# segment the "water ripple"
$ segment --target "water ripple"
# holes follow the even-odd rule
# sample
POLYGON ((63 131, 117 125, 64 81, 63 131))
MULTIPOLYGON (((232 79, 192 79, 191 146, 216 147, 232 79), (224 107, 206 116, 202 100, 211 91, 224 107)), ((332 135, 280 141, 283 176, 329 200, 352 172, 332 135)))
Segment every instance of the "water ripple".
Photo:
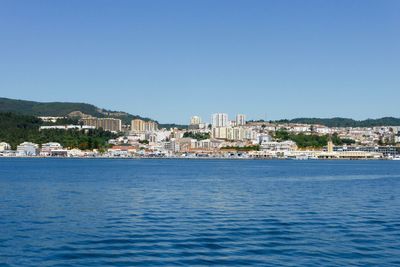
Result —
POLYGON ((121 160, 68 160, 0 159, 0 266, 249 266, 400 266, 400 197, 400 165, 389 162, 316 161, 309 162, 269 161, 197 161, 161 160, 147 161, 121 160))

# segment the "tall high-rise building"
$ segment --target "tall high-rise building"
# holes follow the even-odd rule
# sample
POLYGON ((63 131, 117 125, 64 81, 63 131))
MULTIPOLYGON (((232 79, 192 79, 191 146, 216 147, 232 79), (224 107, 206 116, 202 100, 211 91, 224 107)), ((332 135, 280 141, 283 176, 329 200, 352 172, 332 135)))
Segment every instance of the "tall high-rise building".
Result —
POLYGON ((134 132, 144 132, 145 130, 145 121, 139 119, 135 119, 131 121, 131 131, 134 132))
POLYGON ((212 127, 227 127, 228 125, 228 115, 225 113, 216 113, 212 115, 212 127))
POLYGON ((245 125, 246 123, 246 116, 243 114, 237 114, 236 117, 236 126, 238 126, 245 125))
POLYGON ((145 126, 144 124, 145 130, 147 132, 153 132, 157 130, 158 128, 158 124, 156 122, 152 121, 145 122, 145 126))
POLYGON ((158 128, 158 126, 156 122, 152 121, 146 121, 148 122, 139 119, 135 119, 131 121, 131 131, 134 132, 153 132, 157 130, 158 128))
POLYGON ((200 117, 198 116, 192 116, 190 121, 190 125, 198 125, 202 122, 200 117))

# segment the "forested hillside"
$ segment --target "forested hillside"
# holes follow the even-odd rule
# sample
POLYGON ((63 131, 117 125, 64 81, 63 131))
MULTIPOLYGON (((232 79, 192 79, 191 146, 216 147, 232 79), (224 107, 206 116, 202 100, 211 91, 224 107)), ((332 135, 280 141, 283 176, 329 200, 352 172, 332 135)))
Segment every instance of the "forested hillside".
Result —
POLYGON ((364 127, 387 126, 400 126, 400 118, 389 117, 385 117, 377 119, 356 120, 347 118, 341 118, 337 117, 335 118, 299 118, 288 120, 284 120, 274 121, 277 122, 298 123, 311 124, 317 124, 324 125, 330 127, 364 127))
POLYGON ((110 132, 99 129, 86 131, 70 130, 45 130, 39 131, 39 127, 43 125, 43 121, 34 116, 26 115, 21 115, 9 112, 0 112, 0 142, 5 142, 10 143, 13 149, 16 149, 17 145, 25 141, 33 142, 39 144, 50 142, 58 142, 65 147, 85 149, 91 149, 106 148, 108 145, 106 141, 117 136, 110 132))
POLYGON ((80 111, 82 113, 96 117, 108 117, 117 118, 122 120, 124 124, 130 124, 131 120, 137 118, 145 120, 151 120, 148 118, 144 118, 140 116, 130 114, 125 112, 113 111, 102 109, 90 104, 83 103, 61 102, 39 102, 22 100, 18 100, 6 98, 0 98, 0 112, 11 112, 25 115, 42 116, 68 116, 72 112, 80 111))

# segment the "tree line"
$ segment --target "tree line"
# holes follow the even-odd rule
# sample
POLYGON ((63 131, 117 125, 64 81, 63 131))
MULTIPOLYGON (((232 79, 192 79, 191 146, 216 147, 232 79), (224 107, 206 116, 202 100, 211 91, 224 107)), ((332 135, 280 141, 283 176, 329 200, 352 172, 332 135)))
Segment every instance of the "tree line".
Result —
POLYGON ((332 140, 333 144, 338 145, 342 145, 346 144, 349 145, 355 143, 355 141, 351 139, 345 138, 341 138, 335 133, 330 136, 326 135, 307 134, 301 133, 297 134, 291 133, 284 129, 279 129, 274 133, 274 138, 284 141, 286 140, 290 140, 294 141, 299 148, 308 148, 306 147, 320 148, 326 146, 329 140, 332 140))

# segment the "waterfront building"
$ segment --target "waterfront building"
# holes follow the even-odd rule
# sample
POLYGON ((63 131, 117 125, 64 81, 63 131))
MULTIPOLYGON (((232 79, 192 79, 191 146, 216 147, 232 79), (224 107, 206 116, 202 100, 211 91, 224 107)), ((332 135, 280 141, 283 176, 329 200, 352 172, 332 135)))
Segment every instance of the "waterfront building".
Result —
MULTIPOLYGON (((395 156, 400 155, 400 147, 390 146, 334 146, 333 149, 334 152, 365 152, 376 153, 384 155, 385 157, 390 156, 395 156)), ((329 149, 324 149, 327 150, 329 149)))
POLYGON ((243 114, 237 114, 236 117, 235 125, 238 126, 242 126, 246 124, 246 116, 243 114))
POLYGON ((38 155, 39 150, 39 146, 37 144, 29 142, 24 142, 17 146, 17 156, 34 156, 38 155))
MULTIPOLYGON (((62 146, 60 143, 54 142, 48 142, 50 143, 45 143, 41 145, 40 157, 41 156, 50 156, 52 155, 52 151, 63 151, 62 153, 60 152, 60 154, 64 154, 64 151, 62 146)), ((66 157, 66 152, 65 155, 66 157)))
POLYGON ((268 142, 264 142, 260 145, 260 149, 263 151, 285 152, 288 152, 297 150, 297 146, 296 143, 290 140, 287 141, 279 142, 272 141, 268 142))
POLYGON ((100 118, 90 117, 88 118, 82 118, 81 121, 82 121, 84 125, 93 126, 98 129, 99 128, 101 128, 107 131, 116 132, 120 132, 122 128, 122 123, 120 119, 110 118, 100 118))
POLYGON ((16 151, 12 150, 2 150, 4 151, 0 151, 0 157, 15 157, 16 155, 16 151))
POLYGON ((62 145, 60 143, 54 142, 48 142, 50 143, 45 143, 41 145, 41 151, 45 151, 48 152, 54 150, 63 149, 62 145))
POLYGON ((11 148, 10 144, 9 144, 5 142, 0 142, 0 151, 10 150, 11 148))
POLYGON ((212 127, 227 127, 228 125, 228 115, 225 113, 216 113, 212 115, 212 127))
POLYGON ((164 142, 164 149, 166 149, 168 151, 174 152, 173 153, 181 151, 180 150, 180 146, 178 141, 177 143, 177 139, 173 138, 169 141, 164 142))
POLYGON ((68 155, 68 150, 64 149, 55 149, 50 151, 50 156, 53 157, 67 157, 68 155))
POLYGON ((327 152, 323 152, 318 155, 318 158, 323 159, 373 159, 378 159, 383 157, 382 153, 371 152, 357 151, 345 151, 341 152, 333 152, 331 153, 327 152))
POLYGON ((75 148, 75 149, 68 150, 67 152, 67 156, 70 157, 80 157, 84 156, 84 152, 83 152, 79 149, 75 148))

